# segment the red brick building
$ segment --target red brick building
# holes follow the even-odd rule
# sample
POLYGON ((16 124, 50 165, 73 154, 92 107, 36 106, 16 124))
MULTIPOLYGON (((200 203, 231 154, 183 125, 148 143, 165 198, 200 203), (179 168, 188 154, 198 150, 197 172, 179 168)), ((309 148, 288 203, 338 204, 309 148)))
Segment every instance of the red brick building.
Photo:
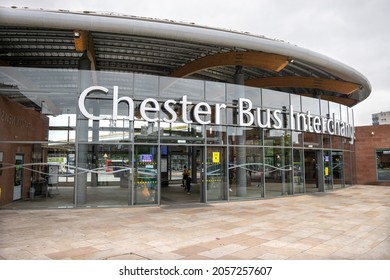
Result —
POLYGON ((49 121, 47 117, 36 111, 25 107, 18 103, 11 101, 4 97, 0 96, 0 132, 2 143, 0 143, 0 165, 2 165, 2 169, 0 169, 0 205, 8 203, 18 199, 26 199, 29 195, 29 191, 31 184, 31 180, 38 180, 39 172, 35 172, 32 179, 32 170, 38 171, 39 166, 33 164, 37 162, 41 162, 45 152, 44 145, 38 143, 48 140, 48 130, 49 121), (26 143, 26 140, 35 143, 26 143), (8 163, 16 163, 12 166, 8 163), (27 163, 31 163, 26 166, 23 165, 27 163))
POLYGON ((390 125, 379 125, 377 126, 368 126, 356 127, 356 135, 355 150, 356 162, 355 183, 360 184, 371 184, 390 185, 390 125))

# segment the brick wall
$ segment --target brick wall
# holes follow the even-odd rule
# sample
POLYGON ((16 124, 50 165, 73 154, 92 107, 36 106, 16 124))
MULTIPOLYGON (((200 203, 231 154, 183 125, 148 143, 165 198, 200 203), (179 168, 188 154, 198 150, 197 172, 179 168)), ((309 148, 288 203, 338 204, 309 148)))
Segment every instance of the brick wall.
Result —
POLYGON ((390 182, 378 182, 376 175, 376 149, 390 149, 390 125, 379 125, 377 126, 366 126, 356 127, 356 131, 355 154, 356 161, 355 165, 356 167, 355 182, 358 184, 372 184, 389 185, 390 187, 390 182))
MULTIPOLYGON (((33 162, 33 152, 42 151, 41 144, 37 143, 34 144, 33 141, 47 141, 48 137, 48 128, 49 122, 47 117, 34 110, 26 108, 18 103, 11 101, 4 97, 0 96, 0 142, 0 150, 3 154, 3 159, 2 164, 3 168, 0 172, 0 205, 4 205, 13 201, 15 168, 11 166, 15 164, 15 155, 22 155, 24 163, 29 163, 33 162)), ((28 168, 23 169, 22 192, 22 199, 27 199, 33 174, 28 168)))

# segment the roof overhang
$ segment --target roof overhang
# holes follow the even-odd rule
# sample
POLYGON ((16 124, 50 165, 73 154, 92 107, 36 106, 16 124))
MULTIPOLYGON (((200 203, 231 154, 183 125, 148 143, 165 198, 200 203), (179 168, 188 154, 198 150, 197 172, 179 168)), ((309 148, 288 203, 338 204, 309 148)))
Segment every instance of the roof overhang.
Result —
POLYGON ((235 65, 242 65, 247 85, 269 88, 307 96, 314 96, 350 106, 357 104, 369 96, 371 89, 369 81, 361 73, 346 65, 328 57, 286 42, 246 33, 172 21, 113 14, 101 14, 90 12, 53 11, 0 7, 0 61, 2 65, 25 67, 38 67, 77 68, 77 62, 85 50, 96 71, 118 71, 193 78, 225 82, 234 82, 235 65))

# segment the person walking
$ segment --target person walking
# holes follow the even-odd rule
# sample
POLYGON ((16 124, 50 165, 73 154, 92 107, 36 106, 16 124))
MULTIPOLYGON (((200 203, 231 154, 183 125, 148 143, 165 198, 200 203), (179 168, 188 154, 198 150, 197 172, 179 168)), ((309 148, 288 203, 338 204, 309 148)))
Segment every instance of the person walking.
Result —
POLYGON ((182 186, 185 190, 186 188, 186 178, 188 175, 188 170, 185 164, 184 167, 182 175, 182 186))
POLYGON ((187 191, 187 194, 190 194, 191 184, 190 170, 189 169, 188 170, 186 165, 184 165, 183 175, 182 182, 182 186, 183 186, 185 191, 187 191))
POLYGON ((191 186, 191 182, 190 171, 188 168, 187 173, 185 180, 186 184, 186 188, 185 188, 187 192, 187 194, 190 194, 191 186))

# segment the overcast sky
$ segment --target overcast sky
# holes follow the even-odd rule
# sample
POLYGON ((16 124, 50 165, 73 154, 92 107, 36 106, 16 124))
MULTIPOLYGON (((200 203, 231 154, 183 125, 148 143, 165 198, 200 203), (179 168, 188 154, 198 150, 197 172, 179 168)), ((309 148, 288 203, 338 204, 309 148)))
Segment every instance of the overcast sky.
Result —
POLYGON ((0 0, 0 6, 11 6, 50 9, 62 9, 80 11, 113 12, 123 14, 193 23, 213 27, 217 27, 251 33, 285 41, 327 56, 344 63, 360 72, 371 82, 372 90, 370 97, 354 107, 355 117, 355 125, 371 125, 371 114, 383 111, 390 111, 390 0, 384 0, 268 0, 174 0, 170 1, 156 0, 67 0, 63 1, 43 0, 0 0))

